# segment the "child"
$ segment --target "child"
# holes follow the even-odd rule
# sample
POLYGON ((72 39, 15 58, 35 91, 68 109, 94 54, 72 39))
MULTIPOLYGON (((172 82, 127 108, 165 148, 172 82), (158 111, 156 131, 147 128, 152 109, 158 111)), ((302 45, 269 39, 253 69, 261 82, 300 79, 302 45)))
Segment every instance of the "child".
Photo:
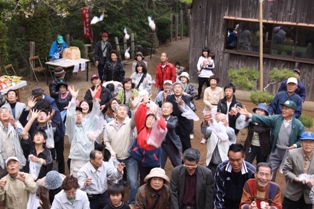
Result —
MULTIPOLYGON (((24 128, 22 132, 22 136, 23 140, 21 140, 21 143, 24 154, 26 158, 30 155, 29 159, 33 162, 40 163, 41 167, 38 176, 35 180, 42 178, 51 170, 52 170, 52 158, 50 150, 45 145, 47 138, 46 132, 42 129, 40 128, 34 132, 33 137, 32 135, 33 143, 31 143, 31 139, 29 136, 28 132, 35 120, 39 117, 40 117, 40 114, 47 114, 43 111, 38 111, 40 110, 32 111, 31 109, 31 117, 30 119, 24 128)), ((29 160, 24 168, 25 172, 29 172, 29 160)))
POLYGON ((56 98, 56 103, 61 115, 62 121, 64 121, 66 114, 68 105, 72 98, 72 97, 68 90, 67 91, 68 86, 67 83, 63 82, 61 82, 57 84, 57 88, 59 89, 58 96, 57 100, 56 98))
POLYGON ((179 75, 184 71, 184 66, 183 68, 180 64, 180 62, 176 62, 175 64, 176 72, 177 79, 179 75))
MULTIPOLYGON (((194 87, 190 82, 189 84, 189 74, 186 72, 182 72, 178 77, 180 81, 183 85, 183 95, 185 95, 189 97, 191 101, 190 105, 192 110, 195 112, 196 110, 196 106, 194 102, 194 98, 198 95, 198 93, 194 87)), ((191 120, 192 128, 192 132, 190 134, 190 139, 193 139, 194 137, 194 124, 193 120, 191 120)))
POLYGON ((130 209, 130 207, 125 203, 122 200, 124 196, 125 191, 123 186, 119 184, 112 184, 108 190, 107 189, 111 202, 111 203, 105 206, 104 209, 130 209))

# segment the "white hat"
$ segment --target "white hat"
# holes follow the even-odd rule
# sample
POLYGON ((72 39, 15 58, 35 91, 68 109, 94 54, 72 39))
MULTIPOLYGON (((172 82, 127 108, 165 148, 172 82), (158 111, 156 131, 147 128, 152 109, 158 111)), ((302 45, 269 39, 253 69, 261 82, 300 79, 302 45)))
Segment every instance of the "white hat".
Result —
POLYGON ((166 80, 162 83, 164 84, 168 83, 168 84, 172 85, 172 81, 170 80, 166 80))
POLYGON ((178 76, 180 80, 181 77, 186 77, 189 81, 189 74, 187 72, 183 72, 178 76))
POLYGON ((7 165, 9 161, 13 160, 19 162, 19 159, 16 157, 12 156, 8 158, 7 158, 5 162, 6 164, 7 165))
POLYGON ((154 177, 162 178, 163 179, 169 184, 170 181, 168 176, 165 174, 165 170, 161 168, 153 168, 147 176, 145 177, 144 182, 146 182, 150 179, 154 177))
POLYGON ((287 84, 292 83, 293 83, 297 85, 298 85, 298 82, 296 78, 295 77, 291 77, 287 80, 287 84))

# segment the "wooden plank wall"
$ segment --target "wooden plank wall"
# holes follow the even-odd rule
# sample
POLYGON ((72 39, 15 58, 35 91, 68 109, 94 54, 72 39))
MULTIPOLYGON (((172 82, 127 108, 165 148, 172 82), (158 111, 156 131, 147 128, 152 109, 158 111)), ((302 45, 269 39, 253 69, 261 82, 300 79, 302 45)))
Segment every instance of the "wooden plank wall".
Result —
MULTIPOLYGON (((228 69, 248 66, 252 66, 259 69, 259 61, 258 57, 254 57, 224 53, 224 48, 226 37, 227 21, 224 21, 223 16, 233 16, 245 18, 259 18, 259 0, 193 0, 191 27, 190 50, 190 58, 189 63, 190 75, 192 82, 197 82, 196 66, 203 47, 208 46, 211 52, 215 54, 215 73, 221 79, 220 86, 226 85, 229 81, 227 73, 228 69)), ((314 0, 276 0, 272 3, 265 0, 263 4, 263 15, 264 19, 271 20, 306 23, 314 24, 314 0)), ((301 81, 305 84, 307 92, 307 100, 314 100, 314 65, 299 62, 298 67, 301 72, 301 81)), ((264 78, 263 83, 265 87, 269 82, 268 74, 270 70, 275 67, 281 68, 286 67, 293 69, 297 63, 293 62, 270 59, 264 59, 264 78)), ((275 93, 279 86, 279 84, 270 88, 270 92, 275 93)))

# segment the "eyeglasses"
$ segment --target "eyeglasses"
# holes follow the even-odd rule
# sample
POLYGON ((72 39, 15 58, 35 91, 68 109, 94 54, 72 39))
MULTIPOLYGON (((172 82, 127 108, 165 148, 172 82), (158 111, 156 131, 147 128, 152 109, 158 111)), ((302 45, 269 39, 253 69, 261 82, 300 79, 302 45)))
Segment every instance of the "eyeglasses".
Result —
POLYGON ((189 165, 183 164, 184 167, 189 168, 197 168, 197 165, 189 165))

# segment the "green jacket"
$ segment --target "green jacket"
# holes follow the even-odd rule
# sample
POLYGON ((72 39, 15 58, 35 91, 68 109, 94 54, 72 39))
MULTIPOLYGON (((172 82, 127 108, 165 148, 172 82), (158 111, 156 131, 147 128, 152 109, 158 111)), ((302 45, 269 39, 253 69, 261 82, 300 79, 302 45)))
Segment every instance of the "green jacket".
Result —
MULTIPOLYGON (((252 114, 252 121, 253 123, 257 123, 262 125, 267 126, 272 128, 271 141, 272 151, 276 148, 276 144, 277 142, 279 132, 284 119, 281 115, 263 116, 258 115, 256 114, 252 114)), ((300 141, 301 135, 304 131, 304 127, 302 123, 297 119, 293 117, 292 118, 292 128, 289 140, 289 146, 291 146, 295 143, 299 148, 300 146, 300 141)))
MULTIPOLYGON (((119 91, 116 97, 120 102, 121 104, 125 104, 124 99, 125 98, 124 95, 124 89, 123 89, 119 90, 119 91)), ((132 93, 136 98, 138 95, 138 91, 136 89, 132 89, 132 93)), ((130 100, 128 104, 129 108, 132 108, 132 104, 130 100)))

